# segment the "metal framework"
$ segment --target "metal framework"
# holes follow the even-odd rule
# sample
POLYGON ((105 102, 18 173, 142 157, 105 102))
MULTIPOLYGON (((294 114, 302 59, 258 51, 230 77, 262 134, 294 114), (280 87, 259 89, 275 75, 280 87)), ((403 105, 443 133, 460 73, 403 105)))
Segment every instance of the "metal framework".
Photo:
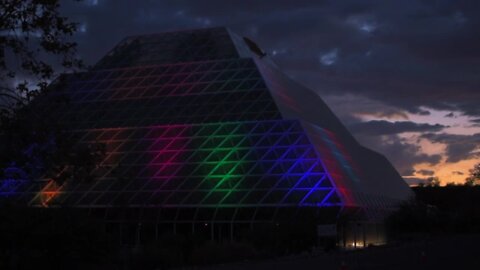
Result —
MULTIPOLYGON (((80 144, 103 145, 106 149, 106 155, 94 173, 96 180, 88 182, 68 180, 61 185, 48 178, 31 181, 16 181, 4 178, 0 184, 0 196, 19 203, 35 207, 68 207, 88 209, 112 222, 147 220, 156 223, 229 223, 233 232, 233 223, 250 223, 280 220, 291 220, 302 216, 302 210, 308 212, 320 222, 332 223, 344 207, 383 206, 388 204, 386 197, 362 194, 365 177, 359 174, 350 147, 359 148, 355 142, 346 147, 335 131, 308 122, 300 117, 287 117, 281 107, 284 102, 303 115, 315 110, 303 110, 300 103, 291 96, 283 78, 275 81, 276 72, 266 76, 255 59, 246 54, 247 47, 236 44, 240 39, 223 28, 216 28, 127 38, 116 47, 89 72, 69 75, 53 83, 49 93, 36 99, 31 105, 47 109, 52 100, 64 100, 45 114, 69 131, 65 134, 80 144), (130 208, 134 218, 116 214, 116 209, 130 208), (278 88, 272 97, 273 87, 278 88)), ((333 115, 325 113, 314 117, 325 117, 331 127, 342 126, 333 115)), ((325 105, 322 112, 329 112, 325 105)))

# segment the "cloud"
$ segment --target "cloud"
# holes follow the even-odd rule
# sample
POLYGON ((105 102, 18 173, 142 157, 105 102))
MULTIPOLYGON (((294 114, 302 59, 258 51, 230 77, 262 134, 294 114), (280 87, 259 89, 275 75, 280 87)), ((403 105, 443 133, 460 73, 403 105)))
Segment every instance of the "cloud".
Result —
POLYGON ((362 122, 350 125, 349 130, 354 134, 358 134, 375 136, 384 135, 398 134, 408 132, 414 132, 439 131, 446 127, 446 126, 438 124, 433 125, 429 124, 424 124, 406 121, 391 122, 383 120, 373 120, 375 121, 362 122))
POLYGON ((413 185, 426 184, 426 179, 415 177, 404 177, 404 179, 408 185, 413 185))
POLYGON ((320 55, 320 56, 319 60, 321 64, 326 66, 330 66, 336 63, 338 56, 338 52, 339 52, 338 48, 335 48, 328 52, 320 55))
POLYGON ((409 117, 405 111, 399 108, 391 106, 379 101, 370 99, 365 97, 351 94, 345 94, 341 95, 326 95, 322 97, 328 105, 339 117, 348 126, 351 122, 356 123, 365 118, 385 118, 393 120, 408 120, 409 117), (344 105, 348 103, 348 108, 344 105))
POLYGON ((346 22, 351 25, 355 28, 362 32, 364 32, 368 34, 372 33, 378 28, 378 24, 373 16, 372 16, 368 14, 361 14, 357 15, 357 14, 351 16, 347 18, 346 22))
POLYGON ((431 112, 427 110, 424 110, 420 108, 418 108, 418 112, 415 113, 419 115, 426 116, 431 115, 431 112))
POLYGON ((81 23, 78 27, 78 31, 81 33, 83 33, 87 32, 88 28, 87 24, 85 23, 81 23))
POLYGON ((427 133, 420 136, 435 143, 443 143, 447 145, 446 150, 447 162, 454 163, 463 160, 480 157, 480 153, 478 151, 480 148, 480 133, 469 135, 446 134, 446 133, 437 134, 431 133, 427 133))
POLYGON ((430 170, 419 170, 415 172, 417 173, 424 176, 432 176, 436 173, 434 171, 430 170))
POLYGON ((470 122, 474 124, 471 126, 476 127, 480 127, 480 118, 478 119, 471 119, 470 122))
POLYGON ((356 139, 363 145, 385 155, 392 163, 402 176, 411 176, 415 173, 414 165, 422 163, 433 165, 437 164, 442 160, 442 156, 437 154, 433 155, 429 155, 421 152, 421 146, 408 142, 407 140, 396 135, 371 136, 369 135, 355 135, 356 139))
POLYGON ((97 3, 100 1, 96 0, 86 0, 85 3, 87 6, 96 6, 100 3, 97 3))

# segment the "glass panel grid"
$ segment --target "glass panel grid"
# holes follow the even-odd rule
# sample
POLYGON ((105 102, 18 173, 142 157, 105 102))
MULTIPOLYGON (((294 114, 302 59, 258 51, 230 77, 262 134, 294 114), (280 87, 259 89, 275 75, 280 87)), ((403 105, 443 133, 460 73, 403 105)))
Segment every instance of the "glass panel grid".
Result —
POLYGON ((342 203, 338 201, 333 202, 329 198, 336 193, 333 184, 322 184, 331 180, 317 157, 310 154, 315 151, 312 145, 302 138, 305 136, 297 120, 277 120, 256 122, 232 122, 196 125, 182 124, 135 128, 95 129, 75 132, 86 135, 73 134, 72 136, 81 137, 80 143, 93 143, 106 145, 107 153, 98 170, 97 180, 92 184, 72 183, 67 182, 59 187, 52 180, 48 181, 33 195, 32 204, 40 206, 70 203, 80 207, 91 207, 103 203, 108 206, 115 206, 130 202, 136 205, 144 205, 164 207, 245 207, 328 206, 338 206, 342 203), (150 196, 141 196, 137 194, 147 194, 150 196), (111 196, 110 201, 104 196, 111 196))

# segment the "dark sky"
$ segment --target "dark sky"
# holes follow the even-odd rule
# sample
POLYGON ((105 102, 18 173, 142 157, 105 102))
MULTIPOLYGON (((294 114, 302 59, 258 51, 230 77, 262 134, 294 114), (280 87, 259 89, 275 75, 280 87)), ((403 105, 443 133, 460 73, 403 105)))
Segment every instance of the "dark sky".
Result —
POLYGON ((443 183, 453 181, 462 182, 475 162, 480 160, 480 1, 443 0, 357 1, 296 0, 292 1, 272 0, 267 1, 223 0, 160 1, 146 0, 86 0, 78 3, 72 0, 61 0, 63 13, 80 24, 79 32, 75 37, 79 44, 79 52, 88 65, 94 63, 125 36, 185 29, 226 26, 242 36, 246 36, 256 41, 287 74, 319 93, 347 126, 361 143, 386 155, 405 178, 411 183, 430 176, 438 176, 443 183))

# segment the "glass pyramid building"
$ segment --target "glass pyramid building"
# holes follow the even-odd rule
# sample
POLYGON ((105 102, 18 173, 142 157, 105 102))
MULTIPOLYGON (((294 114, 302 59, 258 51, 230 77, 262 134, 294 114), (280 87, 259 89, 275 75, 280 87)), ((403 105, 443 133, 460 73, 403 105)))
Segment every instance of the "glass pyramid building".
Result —
POLYGON ((12 186, 3 183, 0 192, 4 197, 34 207, 68 207, 92 209, 111 221, 119 221, 118 208, 134 209, 130 219, 162 223, 240 223, 273 222, 311 216, 320 224, 330 224, 343 215, 361 216, 365 219, 375 219, 413 194, 384 156, 360 146, 316 93, 296 83, 283 74, 268 57, 258 53, 258 48, 223 27, 131 37, 124 39, 88 72, 68 76, 63 84, 38 100, 37 105, 59 98, 67 98, 70 103, 57 106, 48 117, 67 128, 69 137, 82 144, 102 145, 106 154, 94 171, 95 180, 86 182, 69 180, 61 184, 51 179, 40 179, 12 186))

